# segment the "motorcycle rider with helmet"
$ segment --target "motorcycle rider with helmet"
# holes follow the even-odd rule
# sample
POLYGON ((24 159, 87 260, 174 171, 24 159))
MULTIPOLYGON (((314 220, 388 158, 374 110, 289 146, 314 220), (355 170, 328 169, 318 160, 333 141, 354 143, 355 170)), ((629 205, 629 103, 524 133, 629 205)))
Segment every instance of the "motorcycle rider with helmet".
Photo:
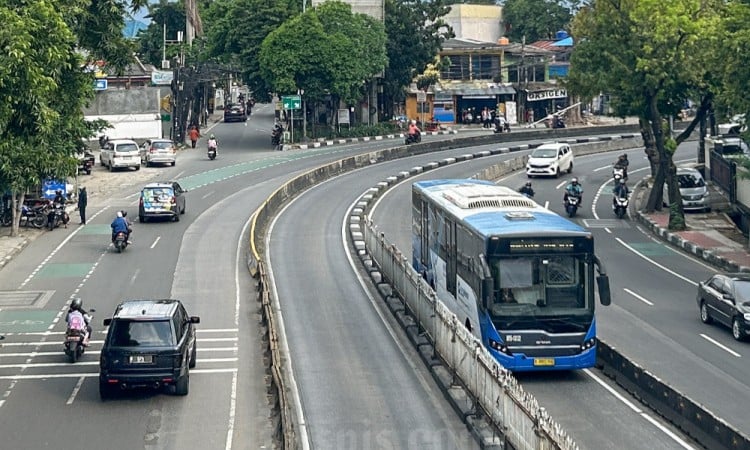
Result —
POLYGON ((565 203, 568 201, 568 197, 571 195, 579 198, 579 207, 582 203, 583 187, 579 184, 578 180, 575 176, 567 186, 566 186, 563 200, 565 203))
POLYGON ((66 199, 61 190, 55 190, 55 195, 54 199, 50 203, 50 209, 48 213, 48 227, 52 228, 55 220, 56 212, 58 208, 62 210, 63 218, 62 222, 65 228, 67 228, 67 220, 65 220, 65 207, 66 199))
POLYGON ((216 156, 218 156, 218 142, 214 134, 211 134, 207 142, 207 145, 209 152, 212 148, 215 152, 216 156))
POLYGON ((529 181, 527 181, 524 186, 522 186, 519 190, 519 192, 527 196, 528 197, 533 198, 535 193, 532 187, 532 183, 529 181))
POLYGON ((614 168, 617 169, 622 169, 623 173, 622 179, 627 179, 628 175, 627 176, 627 171, 629 164, 627 154, 624 153, 619 156, 617 160, 614 164, 614 168))
POLYGON ((614 195, 613 202, 613 206, 616 206, 616 198, 627 198, 629 194, 629 189, 626 184, 626 180, 622 177, 615 186, 613 190, 614 195))
POLYGON ((117 216, 111 224, 112 232, 112 242, 114 244, 117 234, 121 232, 126 234, 126 239, 130 244, 129 237, 131 229, 129 222, 123 215, 123 211, 117 211, 117 216))
POLYGON ((409 137, 412 142, 417 142, 417 140, 421 133, 421 131, 418 127, 416 123, 416 120, 412 120, 409 124, 408 133, 409 137))
POLYGON ((89 339, 92 332, 92 328, 89 322, 90 317, 87 311, 82 306, 82 298, 77 297, 72 300, 65 319, 69 328, 81 329, 79 324, 84 324, 85 330, 85 334, 83 344, 85 347, 89 346, 89 339))

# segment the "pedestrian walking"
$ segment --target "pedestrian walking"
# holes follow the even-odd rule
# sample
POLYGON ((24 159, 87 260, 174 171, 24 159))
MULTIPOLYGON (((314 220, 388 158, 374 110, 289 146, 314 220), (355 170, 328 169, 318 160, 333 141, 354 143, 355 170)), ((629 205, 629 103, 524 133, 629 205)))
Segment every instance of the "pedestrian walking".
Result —
POLYGON ((80 221, 81 219, 80 225, 86 225, 86 214, 87 198, 87 194, 86 187, 82 186, 79 191, 78 196, 78 206, 80 217, 80 221))
POLYGON ((189 137, 191 141, 192 148, 196 148, 196 143, 200 136, 198 129, 194 124, 193 126, 189 132, 189 137))

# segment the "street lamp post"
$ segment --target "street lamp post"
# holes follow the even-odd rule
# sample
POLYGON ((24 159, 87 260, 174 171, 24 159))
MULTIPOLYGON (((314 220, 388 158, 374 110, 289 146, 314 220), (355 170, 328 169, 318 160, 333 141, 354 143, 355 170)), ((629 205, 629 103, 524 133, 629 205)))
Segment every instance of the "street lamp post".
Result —
POLYGON ((303 131, 302 142, 307 142, 306 118, 306 110, 304 97, 304 89, 299 89, 298 93, 299 93, 301 100, 302 111, 303 121, 303 131))

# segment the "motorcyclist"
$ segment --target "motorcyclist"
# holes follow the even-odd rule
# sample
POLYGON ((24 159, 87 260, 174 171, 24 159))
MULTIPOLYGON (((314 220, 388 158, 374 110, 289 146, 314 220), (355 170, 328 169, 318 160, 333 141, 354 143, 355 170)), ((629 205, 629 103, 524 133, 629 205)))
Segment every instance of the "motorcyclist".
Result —
POLYGON ((629 194, 629 189, 626 184, 626 181, 623 177, 615 186, 613 190, 614 196, 615 194, 615 199, 613 199, 613 204, 617 197, 623 198, 627 198, 629 194))
POLYGON ((129 243, 130 226, 127 220, 123 215, 123 211, 118 211, 116 217, 111 224, 112 232, 112 242, 114 243, 116 235, 121 232, 125 233, 126 237, 129 243))
POLYGON ((127 211, 125 210, 121 210, 122 216, 125 221, 127 224, 127 241, 128 245, 133 243, 129 240, 129 238, 132 233, 132 223, 127 217, 127 211))
POLYGON ((418 127, 416 123, 416 120, 412 120, 409 125, 408 132, 409 136, 416 137, 421 131, 418 127))
POLYGON ((214 134, 211 134, 207 142, 207 146, 209 150, 213 149, 218 157, 218 142, 214 134))
POLYGON ((278 122, 274 124, 272 131, 272 144, 277 146, 281 144, 281 139, 283 132, 283 126, 278 122))
POLYGON ((61 208, 63 212, 63 223, 65 228, 67 228, 67 220, 65 220, 65 207, 66 199, 61 190, 55 190, 55 196, 50 205, 51 207, 48 213, 48 226, 52 227, 53 221, 54 223, 56 213, 56 209, 61 208))
POLYGON ((72 301, 66 316, 66 323, 68 324, 68 328, 82 330, 85 328, 85 334, 83 344, 84 346, 88 346, 92 330, 90 323, 89 324, 90 317, 87 311, 82 306, 82 299, 77 297, 72 301))
POLYGON ((534 196, 534 191, 532 187, 532 183, 529 181, 519 189, 519 192, 529 197, 533 198, 534 196))
POLYGON ((623 154, 618 157, 618 159, 614 164, 614 168, 617 169, 622 169, 623 171, 623 179, 627 179, 627 170, 629 163, 628 159, 627 154, 623 154))
POLYGON ((575 196, 579 198, 579 206, 582 202, 583 187, 579 184, 578 180, 575 176, 567 186, 566 185, 563 201, 567 202, 569 195, 575 196))

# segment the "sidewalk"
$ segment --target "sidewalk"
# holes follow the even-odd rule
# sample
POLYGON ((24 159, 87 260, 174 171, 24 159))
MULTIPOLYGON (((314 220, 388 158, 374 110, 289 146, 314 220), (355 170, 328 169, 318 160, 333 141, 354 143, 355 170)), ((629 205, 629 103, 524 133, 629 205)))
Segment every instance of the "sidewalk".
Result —
POLYGON ((647 201, 650 188, 639 182, 635 189, 633 194, 635 210, 634 215, 651 233, 675 247, 683 250, 705 261, 714 266, 719 270, 729 272, 750 272, 750 249, 748 245, 748 240, 725 212, 724 205, 729 205, 719 190, 710 185, 712 208, 710 212, 699 213, 685 212, 687 230, 678 232, 668 230, 669 211, 665 210, 648 214, 640 212, 647 201))

